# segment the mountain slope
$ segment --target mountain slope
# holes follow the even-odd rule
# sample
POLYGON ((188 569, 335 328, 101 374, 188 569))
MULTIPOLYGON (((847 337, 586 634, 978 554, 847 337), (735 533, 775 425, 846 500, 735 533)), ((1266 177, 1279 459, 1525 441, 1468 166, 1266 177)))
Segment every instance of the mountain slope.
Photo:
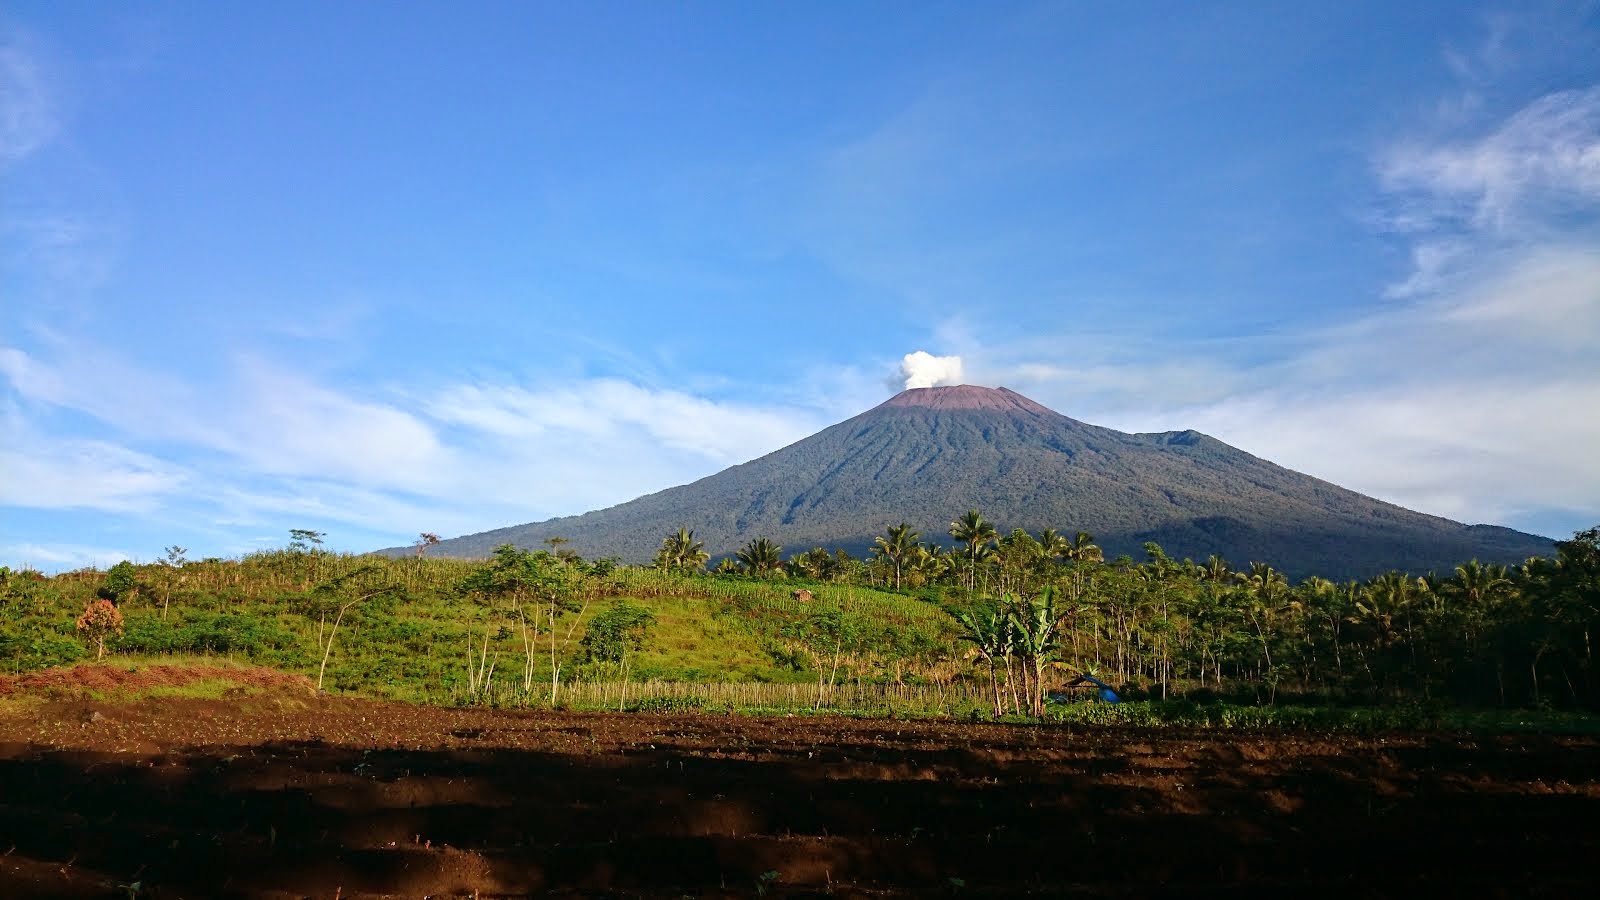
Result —
POLYGON ((587 514, 501 529, 444 541, 433 553, 482 556, 504 542, 536 547, 545 537, 564 536, 584 557, 617 556, 628 562, 648 562, 666 533, 687 525, 715 556, 728 554, 753 537, 768 536, 792 552, 820 545, 861 551, 889 525, 907 520, 927 538, 946 542, 950 520, 973 506, 1001 528, 1088 530, 1109 555, 1138 554, 1145 540, 1156 540, 1175 558, 1221 554, 1237 565, 1259 559, 1297 576, 1356 577, 1396 568, 1419 572, 1450 567, 1471 557, 1508 563, 1551 552, 1550 540, 1504 528, 1465 525, 1388 504, 1278 466, 1194 431, 1131 435, 1069 419, 1009 390, 963 386, 907 390, 875 408, 771 454, 691 483, 587 514))

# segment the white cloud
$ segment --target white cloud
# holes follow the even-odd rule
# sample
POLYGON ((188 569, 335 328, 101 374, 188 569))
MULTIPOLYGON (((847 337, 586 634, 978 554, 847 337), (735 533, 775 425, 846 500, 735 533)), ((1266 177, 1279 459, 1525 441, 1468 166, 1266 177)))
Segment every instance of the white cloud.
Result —
POLYGON ((961 356, 935 356, 924 351, 918 350, 904 356, 900 364, 899 373, 904 389, 922 388, 962 384, 963 366, 961 356))
POLYGON ((80 342, 58 341, 51 361, 15 348, 0 348, 0 372, 26 400, 85 413, 134 438, 179 443, 225 454, 249 462, 253 470, 284 475, 343 477, 360 484, 406 486, 451 463, 432 429, 417 416, 373 399, 347 396, 301 375, 257 359, 242 359, 230 375, 210 381, 184 381, 130 362, 112 350, 80 342))
POLYGON ((0 450, 0 469, 6 473, 0 481, 0 504, 39 508, 80 508, 131 512, 152 507, 156 500, 177 490, 185 479, 178 468, 154 458, 104 441, 55 441, 47 453, 35 447, 23 451, 11 446, 0 450))
POLYGON ((217 447, 244 457, 264 472, 349 479, 353 483, 402 487, 432 479, 435 472, 454 463, 432 428, 415 415, 384 403, 350 397, 298 375, 258 361, 246 363, 239 407, 225 420, 230 424, 217 447))
POLYGON ((8 166, 29 157, 53 139, 60 130, 55 100, 47 84, 48 80, 37 50, 19 35, 13 33, 0 37, 0 167, 8 166))
POLYGON ((1392 304, 1374 313, 1314 331, 1239 336, 1268 352, 1187 342, 1157 350, 1144 343, 1141 358, 1118 355, 1106 346, 1127 346, 1128 336, 1040 336, 1005 347, 967 348, 974 371, 1032 387, 1042 401, 1068 413, 1132 432, 1196 428, 1272 461, 1411 508, 1473 522, 1600 521, 1600 414, 1600 185, 1600 87, 1541 97, 1477 138, 1434 142, 1415 139, 1384 155, 1379 172, 1412 253, 1410 276, 1385 291, 1392 304))
POLYGON ((830 423, 811 411, 750 406, 605 377, 534 389, 508 381, 454 385, 429 394, 357 395, 254 357, 240 361, 231 377, 185 383, 134 365, 103 348, 61 343, 52 359, 0 347, 0 370, 24 405, 41 422, 52 408, 87 414, 131 443, 160 445, 164 456, 186 460, 186 470, 108 443, 57 439, 32 443, 52 448, 4 460, 24 476, 0 501, 16 505, 127 510, 161 504, 192 509, 211 526, 268 525, 290 515, 301 522, 338 521, 380 533, 407 535, 419 529, 460 533, 587 511, 697 478, 777 449, 830 423))
POLYGON ((1479 229, 1505 230, 1525 223, 1549 209, 1568 209, 1600 199, 1600 87, 1549 94, 1527 106, 1490 133, 1479 138, 1442 143, 1411 141, 1396 145, 1381 158, 1378 171, 1385 186, 1400 193, 1411 203, 1406 221, 1418 229, 1453 223, 1479 229))
POLYGON ((603 378, 534 391, 515 385, 462 385, 447 389, 426 402, 426 410, 434 419, 507 438, 526 439, 563 435, 569 440, 633 440, 676 450, 724 464, 742 462, 803 437, 819 424, 807 416, 776 410, 711 401, 678 391, 649 388, 620 380, 603 378))
POLYGON ((95 568, 102 569, 121 561, 135 559, 129 554, 120 550, 74 544, 22 542, 0 546, 0 559, 15 569, 33 568, 40 571, 55 572, 84 568, 95 568))
POLYGON ((1486 380, 1395 389, 1377 386, 1363 391, 1314 391, 1302 386, 1231 400, 1213 406, 1183 411, 1184 423, 1284 466, 1419 510, 1470 522, 1502 522, 1537 509, 1560 509, 1589 514, 1600 512, 1600 480, 1594 461, 1594 448, 1600 445, 1600 418, 1582 411, 1600 409, 1600 380, 1518 385, 1486 380))
POLYGON ((4 444, 0 448, 0 505, 50 509, 90 509, 119 512, 145 511, 184 486, 188 475, 179 467, 107 441, 43 437, 30 427, 16 410, 8 410, 3 417, 4 444))

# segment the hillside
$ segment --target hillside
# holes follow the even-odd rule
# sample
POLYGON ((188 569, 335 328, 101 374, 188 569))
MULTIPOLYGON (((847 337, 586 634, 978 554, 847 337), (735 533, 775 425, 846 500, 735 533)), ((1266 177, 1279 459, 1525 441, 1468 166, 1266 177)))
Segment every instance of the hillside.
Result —
POLYGON ((1470 558, 1509 563, 1551 551, 1551 540, 1497 526, 1467 525, 1389 504, 1271 463, 1196 431, 1129 434, 1076 421, 1004 388, 962 386, 908 390, 861 414, 768 455, 694 482, 586 514, 503 528, 444 541, 433 553, 482 557, 504 542, 536 548, 547 537, 560 536, 585 557, 617 556, 628 562, 649 562, 665 534, 686 525, 714 556, 729 554, 754 537, 768 536, 792 552, 820 545, 862 551, 889 525, 907 520, 927 538, 945 541, 950 520, 974 506, 1001 528, 1087 530, 1111 556, 1139 553, 1145 541, 1158 541, 1173 557, 1202 559, 1217 552, 1236 564, 1265 560, 1293 576, 1362 577, 1393 568, 1411 571, 1444 570, 1470 558))

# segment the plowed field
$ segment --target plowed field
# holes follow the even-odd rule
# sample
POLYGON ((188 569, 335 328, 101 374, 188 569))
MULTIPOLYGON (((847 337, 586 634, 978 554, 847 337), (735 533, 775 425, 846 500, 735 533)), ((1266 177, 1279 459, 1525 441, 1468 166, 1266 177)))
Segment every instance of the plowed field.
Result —
POLYGON ((1122 895, 1591 896, 1600 855, 1600 743, 1588 738, 1411 735, 1376 738, 1082 729, 876 720, 453 710, 305 696, 238 700, 48 701, 0 716, 0 897, 689 897, 1122 895))

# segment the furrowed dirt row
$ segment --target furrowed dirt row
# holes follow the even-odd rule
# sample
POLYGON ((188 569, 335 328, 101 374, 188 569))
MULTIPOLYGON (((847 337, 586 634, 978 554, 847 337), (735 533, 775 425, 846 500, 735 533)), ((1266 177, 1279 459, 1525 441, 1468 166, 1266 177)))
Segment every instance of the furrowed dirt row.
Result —
POLYGON ((1587 895, 1600 842, 1600 744, 1590 738, 1441 736, 1327 737, 1077 729, 916 721, 454 710, 357 701, 251 699, 229 701, 45 702, 0 720, 0 896, 123 897, 609 896, 624 897, 958 896, 1351 894, 1587 895))

